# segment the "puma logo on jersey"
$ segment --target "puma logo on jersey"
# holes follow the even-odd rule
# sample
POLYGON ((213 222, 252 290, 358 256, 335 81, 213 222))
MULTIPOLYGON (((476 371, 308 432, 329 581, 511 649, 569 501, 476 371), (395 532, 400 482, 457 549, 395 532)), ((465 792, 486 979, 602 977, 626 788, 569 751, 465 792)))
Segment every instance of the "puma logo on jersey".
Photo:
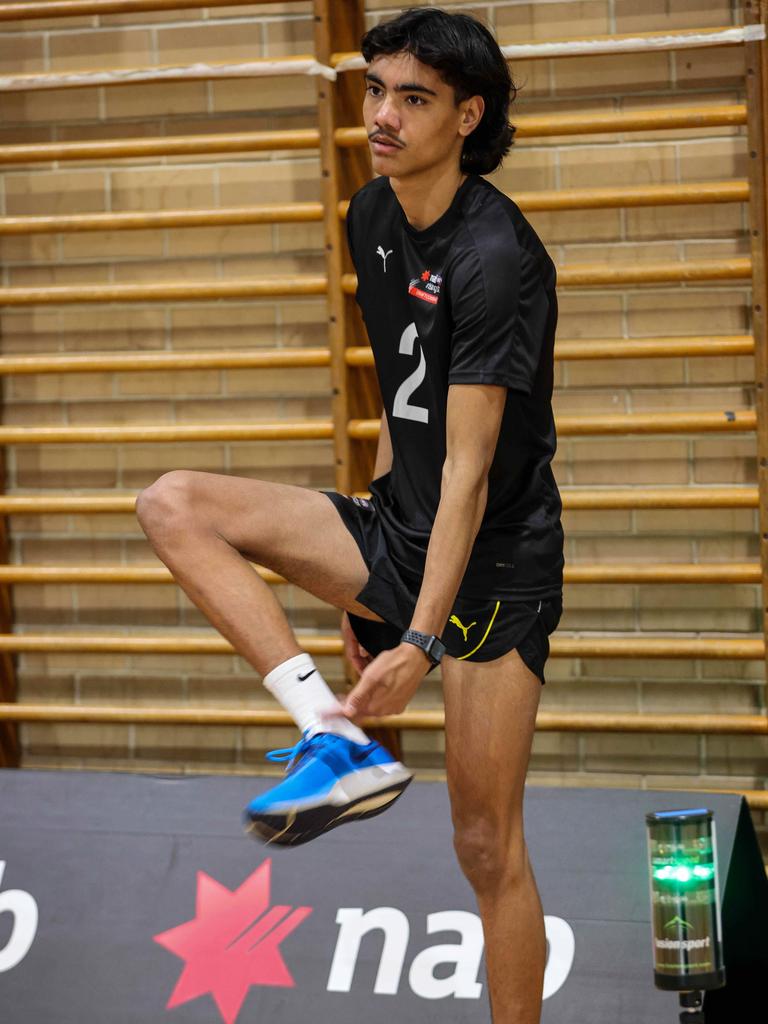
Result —
POLYGON ((384 273, 386 273, 386 261, 388 257, 394 251, 390 249, 389 251, 385 252, 382 246, 379 245, 376 251, 378 255, 382 257, 384 273))
POLYGON ((476 620, 465 627, 456 615, 450 615, 449 623, 455 625, 462 630, 465 642, 468 642, 468 631, 476 624, 476 620))

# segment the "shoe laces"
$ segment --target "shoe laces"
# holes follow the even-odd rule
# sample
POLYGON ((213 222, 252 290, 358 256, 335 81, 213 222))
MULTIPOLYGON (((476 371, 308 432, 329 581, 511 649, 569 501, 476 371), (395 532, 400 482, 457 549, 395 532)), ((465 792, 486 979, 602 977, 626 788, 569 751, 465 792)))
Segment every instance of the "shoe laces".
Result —
POLYGON ((314 742, 319 734, 315 734, 311 736, 304 734, 300 740, 292 747, 280 748, 266 753, 266 759, 275 763, 286 763, 286 774, 297 763, 314 742))

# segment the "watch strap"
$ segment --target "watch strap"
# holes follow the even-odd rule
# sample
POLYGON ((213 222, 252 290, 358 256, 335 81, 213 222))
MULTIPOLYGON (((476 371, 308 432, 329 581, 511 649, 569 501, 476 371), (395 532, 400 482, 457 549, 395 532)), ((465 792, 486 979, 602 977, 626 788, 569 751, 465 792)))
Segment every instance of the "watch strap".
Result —
POLYGON ((433 665, 437 665, 440 661, 446 649, 444 643, 435 635, 429 635, 413 629, 407 629, 402 635, 401 642, 410 643, 422 649, 425 653, 433 665))

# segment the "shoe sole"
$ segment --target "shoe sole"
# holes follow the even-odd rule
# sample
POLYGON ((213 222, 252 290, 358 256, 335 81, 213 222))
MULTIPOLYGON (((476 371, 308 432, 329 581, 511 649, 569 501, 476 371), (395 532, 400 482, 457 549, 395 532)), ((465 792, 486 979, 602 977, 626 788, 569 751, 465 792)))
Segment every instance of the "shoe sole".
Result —
POLYGON ((404 791, 413 778, 408 777, 396 784, 378 792, 366 795, 341 806, 324 804, 320 806, 299 811, 291 811, 285 814, 260 816, 257 820, 245 815, 245 830, 250 836, 269 844, 295 846, 311 841, 331 829, 350 822, 370 818, 382 813, 390 807, 404 791))

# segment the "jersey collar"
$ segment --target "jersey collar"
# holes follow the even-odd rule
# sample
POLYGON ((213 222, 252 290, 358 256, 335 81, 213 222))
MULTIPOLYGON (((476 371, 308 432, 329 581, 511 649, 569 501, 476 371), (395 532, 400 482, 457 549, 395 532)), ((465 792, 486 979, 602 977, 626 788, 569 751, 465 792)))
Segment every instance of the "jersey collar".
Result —
POLYGON ((388 180, 388 185, 396 205, 401 225, 404 231, 416 241, 427 242, 444 233, 445 229, 451 227, 460 216, 461 208, 466 197, 478 180, 477 175, 470 173, 457 190, 449 207, 439 218, 425 229, 419 230, 413 227, 408 220, 388 180))

